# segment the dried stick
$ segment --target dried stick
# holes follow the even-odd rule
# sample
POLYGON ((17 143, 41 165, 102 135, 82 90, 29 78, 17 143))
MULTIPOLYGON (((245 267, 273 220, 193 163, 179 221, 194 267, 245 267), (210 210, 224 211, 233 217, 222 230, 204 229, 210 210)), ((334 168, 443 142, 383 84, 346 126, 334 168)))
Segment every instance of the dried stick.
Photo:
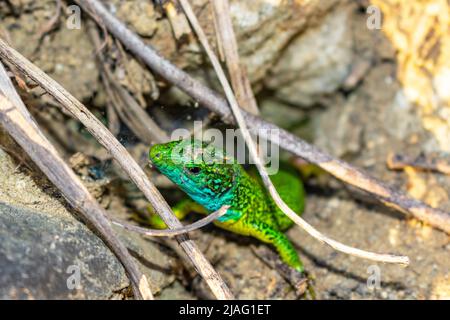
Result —
POLYGON ((256 247, 258 246, 251 245, 251 249, 255 255, 264 263, 271 268, 277 271, 295 290, 297 297, 304 295, 308 287, 308 278, 305 273, 300 273, 294 269, 283 263, 279 256, 273 251, 266 247, 262 246, 256 247))
POLYGON ((150 144, 156 142, 161 143, 166 142, 170 139, 167 135, 154 121, 137 102, 129 92, 119 84, 105 62, 101 50, 101 43, 99 34, 96 28, 95 24, 89 24, 89 33, 96 49, 97 58, 102 74, 102 79, 106 89, 111 96, 111 102, 120 117, 128 126, 132 132, 144 142, 150 144))
POLYGON ((174 2, 168 1, 161 4, 171 25, 174 37, 178 41, 183 40, 183 37, 190 34, 191 32, 190 28, 189 23, 183 13, 179 13, 176 6, 174 2))
POLYGON ((240 62, 237 43, 232 24, 231 16, 228 14, 229 10, 229 0, 210 0, 213 10, 218 46, 222 49, 218 52, 223 52, 228 71, 232 87, 235 93, 237 101, 242 108, 252 114, 258 115, 259 111, 256 100, 253 94, 252 88, 246 72, 240 62))
POLYGON ((394 170, 401 170, 407 167, 411 167, 417 169, 427 171, 431 171, 447 175, 450 175, 450 162, 448 157, 443 158, 436 155, 429 155, 421 154, 417 157, 412 157, 400 154, 390 154, 387 159, 387 165, 389 169, 394 170))
MULTIPOLYGON (((250 156, 251 156, 261 176, 263 182, 275 202, 282 211, 293 221, 314 238, 338 251, 354 256, 374 261, 407 265, 409 264, 409 258, 405 256, 398 256, 387 254, 379 254, 359 249, 345 245, 327 237, 305 221, 299 215, 289 208, 279 195, 271 181, 267 172, 258 153, 257 147, 247 127, 246 122, 242 114, 232 90, 218 59, 212 50, 208 42, 207 38, 194 13, 190 5, 188 0, 179 0, 183 9, 205 50, 214 68, 228 100, 233 113, 248 147, 250 156)), ((222 14, 228 14, 223 12, 222 14)))
POLYGON ((184 234, 201 228, 207 225, 212 222, 226 213, 229 206, 222 206, 220 209, 193 223, 180 228, 172 229, 150 229, 141 227, 124 222, 117 219, 111 218, 112 223, 125 229, 131 231, 141 234, 145 236, 154 237, 171 237, 184 234))
MULTIPOLYGON (((286 150, 308 161, 317 165, 337 178, 370 194, 386 205, 400 211, 411 215, 417 219, 445 232, 450 234, 450 214, 442 210, 433 208, 420 201, 410 197, 404 193, 396 190, 383 182, 371 176, 359 169, 343 161, 333 157, 325 153, 296 136, 258 117, 244 111, 243 116, 254 133, 279 145, 286 150), (279 141, 272 141, 273 137, 269 133, 276 129, 279 133, 279 141)), ((193 78, 161 56, 152 48, 144 43, 136 34, 131 31, 121 22, 105 9, 103 5, 97 0, 75 0, 86 11, 92 10, 110 32, 124 44, 128 50, 143 61, 154 71, 192 97, 205 107, 220 115, 225 122, 235 123, 226 100, 209 88, 193 78)))
POLYGON ((93 226, 123 265, 129 276, 136 299, 153 299, 146 277, 140 271, 127 249, 115 235, 107 218, 104 210, 91 195, 76 175, 59 155, 57 151, 40 130, 18 95, 8 77, 1 63, 0 64, 0 122, 17 143, 21 146, 49 179, 62 193, 67 200, 81 215, 87 221, 93 226), (10 96, 9 100, 6 95, 10 96))
POLYGON ((55 13, 39 32, 36 38, 37 38, 39 42, 41 41, 43 37, 54 29, 61 15, 62 7, 62 0, 56 0, 56 8, 55 13))
MULTIPOLYGON (((104 146, 140 189, 167 225, 172 229, 182 227, 181 223, 174 215, 170 207, 156 188, 151 182, 140 167, 124 147, 98 119, 80 102, 60 85, 41 70, 12 48, 0 38, 0 57, 13 65, 25 75, 29 77, 37 83, 52 96, 68 111, 85 126, 88 131, 96 138, 98 142, 104 146)), ((200 274, 205 280, 214 294, 219 299, 233 299, 234 297, 220 276, 201 252, 197 245, 185 235, 181 235, 176 238, 200 274)))

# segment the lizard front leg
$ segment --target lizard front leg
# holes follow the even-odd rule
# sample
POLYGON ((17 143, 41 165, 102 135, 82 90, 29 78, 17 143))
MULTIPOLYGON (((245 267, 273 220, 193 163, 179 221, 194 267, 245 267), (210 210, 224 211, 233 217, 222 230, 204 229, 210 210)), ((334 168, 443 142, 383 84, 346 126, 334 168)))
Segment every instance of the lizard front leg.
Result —
MULTIPOLYGON (((202 206, 195 202, 190 199, 183 199, 172 208, 175 215, 179 220, 183 220, 189 212, 195 212, 203 214, 207 214, 206 209, 202 206)), ((146 222, 148 224, 153 228, 158 229, 166 229, 167 227, 165 223, 159 216, 159 215, 149 210, 150 216, 146 222)))
POLYGON ((250 235, 266 243, 273 245, 276 249, 280 256, 282 261, 286 263, 286 264, 300 272, 304 272, 304 268, 302 263, 298 256, 297 252, 288 238, 281 232, 268 225, 267 223, 255 220, 253 220, 248 223, 249 229, 249 235, 250 235))

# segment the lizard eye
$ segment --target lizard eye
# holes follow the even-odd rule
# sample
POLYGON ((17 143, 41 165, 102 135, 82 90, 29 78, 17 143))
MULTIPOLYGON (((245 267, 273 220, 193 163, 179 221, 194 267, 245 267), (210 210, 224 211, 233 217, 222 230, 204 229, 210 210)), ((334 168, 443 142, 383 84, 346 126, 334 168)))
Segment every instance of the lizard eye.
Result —
POLYGON ((189 168, 188 169, 189 173, 193 174, 197 175, 196 174, 200 173, 200 168, 198 167, 191 167, 189 168))

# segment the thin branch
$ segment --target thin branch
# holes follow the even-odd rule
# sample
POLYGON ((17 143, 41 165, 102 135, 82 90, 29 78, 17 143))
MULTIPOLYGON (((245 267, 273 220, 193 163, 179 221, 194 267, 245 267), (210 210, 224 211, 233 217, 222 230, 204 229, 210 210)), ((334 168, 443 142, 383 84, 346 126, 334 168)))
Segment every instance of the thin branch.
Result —
POLYGON ((300 273, 286 265, 275 252, 263 246, 256 247, 258 246, 251 245, 251 249, 255 255, 264 263, 271 268, 277 271, 295 290, 297 296, 300 297, 304 294, 308 288, 308 278, 305 273, 300 273))
MULTIPOLYGON (((158 213, 166 224, 172 229, 182 227, 181 223, 174 215, 170 207, 159 192, 140 167, 124 147, 98 119, 80 102, 60 85, 41 70, 12 48, 0 38, 0 56, 3 60, 8 61, 24 74, 29 77, 37 83, 58 101, 64 109, 68 111, 85 126, 88 131, 95 137, 97 141, 105 147, 122 168, 130 177, 147 198, 152 206, 158 213)), ((176 238, 189 257, 199 273, 205 280, 214 294, 219 299, 234 299, 233 295, 218 273, 214 269, 210 263, 201 252, 197 245, 185 235, 181 235, 176 238)))
POLYGON ((38 33, 37 37, 36 37, 38 41, 41 41, 41 39, 55 28, 60 18, 62 9, 62 0, 55 0, 56 4, 56 8, 55 11, 56 11, 52 17, 50 19, 41 29, 38 33))
POLYGON ((201 228, 209 224, 218 218, 225 214, 230 206, 222 206, 220 209, 193 223, 183 227, 174 229, 150 229, 141 227, 124 222, 117 219, 111 218, 112 223, 125 229, 131 231, 150 237, 171 237, 184 234, 201 228))
POLYGON ((196 17, 190 5, 188 0, 179 0, 183 9, 205 50, 214 68, 228 100, 233 113, 248 147, 250 156, 251 156, 261 176, 263 182, 275 202, 282 211, 292 220, 310 235, 321 242, 327 244, 335 250, 354 256, 374 261, 406 265, 410 264, 407 256, 398 256, 387 254, 379 254, 359 249, 345 245, 327 237, 305 221, 299 215, 289 208, 279 195, 271 181, 267 172, 258 153, 257 147, 247 127, 245 119, 237 102, 232 89, 221 66, 219 61, 209 45, 207 38, 196 17))
POLYGON ((171 1, 166 1, 162 6, 171 25, 174 37, 178 41, 183 41, 183 38, 189 35, 191 32, 189 24, 186 18, 183 13, 177 11, 177 7, 175 3, 171 1))
MULTIPOLYGON (((433 208, 420 201, 410 197, 355 167, 343 161, 333 157, 325 153, 296 136, 256 116, 243 111, 243 116, 253 132, 261 137, 279 145, 286 150, 308 161, 317 165, 337 178, 372 195, 387 206, 408 214, 438 229, 450 234, 450 214, 442 210, 433 208), (274 140, 270 133, 277 129, 279 133, 279 140, 274 140)), ((98 0, 75 0, 78 4, 86 10, 94 10, 97 17, 111 33, 123 43, 129 51, 146 63, 149 68, 182 90, 205 107, 220 115, 225 122, 234 123, 233 117, 227 102, 223 97, 175 66, 157 53, 154 49, 147 45, 134 33, 104 8, 98 0)))
POLYGON ((106 89, 110 95, 111 103, 121 118, 139 139, 147 143, 157 142, 160 143, 167 142, 169 139, 167 135, 154 121, 136 101, 130 93, 118 83, 111 71, 106 64, 101 49, 101 44, 100 37, 95 25, 90 23, 88 27, 89 34, 96 48, 97 59, 101 71, 102 79, 106 89))
POLYGON ((412 157, 400 154, 390 154, 387 159, 387 165, 389 169, 394 170, 401 170, 407 167, 411 167, 417 169, 427 171, 431 171, 447 175, 450 175, 450 159, 447 157, 441 157, 434 155, 429 155, 421 154, 417 157, 412 157))
POLYGON ((64 161, 53 146, 40 130, 13 87, 11 83, 4 85, 10 80, 0 62, 0 122, 8 132, 27 153, 49 179, 62 193, 67 200, 81 215, 87 221, 93 226, 123 265, 129 276, 136 298, 141 299, 153 299, 146 277, 140 271, 127 249, 115 235, 109 222, 106 218, 106 212, 89 193, 87 189, 76 175, 64 161))
MULTIPOLYGON (((111 96, 107 96, 106 107, 106 113, 108 124, 108 128, 114 136, 118 136, 120 132, 120 119, 116 111, 114 104, 115 102, 111 96)), ((109 92, 108 91, 108 88, 106 88, 107 85, 105 84, 105 91, 109 92)), ((104 84, 105 82, 104 77, 102 77, 102 80, 104 84)))
POLYGON ((231 17, 229 13, 229 0, 210 0, 213 11, 218 45, 220 49, 219 52, 223 52, 229 75, 233 89, 236 95, 236 99, 241 107, 252 114, 258 115, 259 111, 255 97, 254 97, 250 82, 244 67, 241 65, 239 57, 237 43, 232 24, 231 17))

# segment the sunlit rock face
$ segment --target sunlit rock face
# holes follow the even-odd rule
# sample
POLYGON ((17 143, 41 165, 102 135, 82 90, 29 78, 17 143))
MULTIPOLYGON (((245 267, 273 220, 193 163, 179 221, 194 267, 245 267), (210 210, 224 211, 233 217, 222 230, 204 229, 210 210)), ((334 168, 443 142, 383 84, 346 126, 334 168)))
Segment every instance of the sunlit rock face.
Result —
POLYGON ((397 50, 397 59, 398 67, 397 76, 402 85, 403 92, 407 99, 418 106, 424 128, 430 131, 438 142, 440 147, 444 151, 450 151, 450 3, 445 0, 414 0, 410 1, 396 0, 371 0, 372 4, 380 8, 383 14, 382 30, 397 50))
POLYGON ((348 75, 354 60, 353 47, 353 41, 349 16, 354 7, 349 6, 342 2, 320 18, 318 23, 310 25, 306 31, 297 35, 283 52, 277 62, 271 70, 270 76, 265 79, 265 83, 270 89, 275 90, 277 98, 290 104, 300 106, 310 106, 318 103, 323 96, 334 93, 343 83, 348 75))

